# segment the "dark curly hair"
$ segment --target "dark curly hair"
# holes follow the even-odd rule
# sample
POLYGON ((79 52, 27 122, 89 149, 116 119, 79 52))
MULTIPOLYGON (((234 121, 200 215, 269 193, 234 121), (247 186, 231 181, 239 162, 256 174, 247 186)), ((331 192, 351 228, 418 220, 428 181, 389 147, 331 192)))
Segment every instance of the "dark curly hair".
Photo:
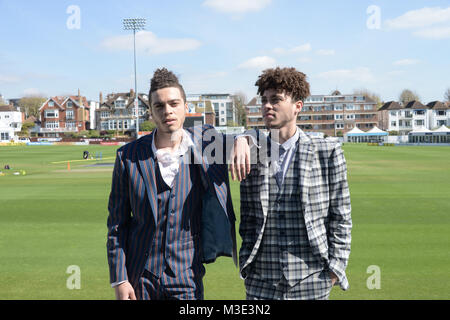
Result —
POLYGON ((151 106, 151 97, 152 93, 160 89, 171 87, 175 87, 179 89, 182 95, 183 102, 186 102, 186 95, 184 90, 182 86, 179 82, 177 77, 174 73, 170 71, 165 68, 160 68, 155 71, 152 80, 151 78, 151 83, 149 93, 149 101, 151 106))
POLYGON ((306 79, 306 75, 294 68, 278 68, 265 69, 259 77, 255 84, 258 88, 258 94, 263 95, 265 90, 270 89, 274 89, 281 92, 284 91, 296 101, 304 101, 310 94, 310 86, 306 79))

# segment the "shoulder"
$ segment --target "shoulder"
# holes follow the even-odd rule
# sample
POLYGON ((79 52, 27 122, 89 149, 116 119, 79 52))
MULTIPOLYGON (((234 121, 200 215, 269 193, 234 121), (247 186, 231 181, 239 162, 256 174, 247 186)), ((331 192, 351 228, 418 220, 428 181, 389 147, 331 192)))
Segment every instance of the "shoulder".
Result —
POLYGON ((340 142, 332 139, 315 137, 310 137, 310 140, 313 146, 319 157, 320 158, 325 158, 327 159, 331 157, 337 152, 341 153, 342 147, 342 146, 340 142))
POLYGON ((121 156, 122 157, 130 157, 134 154, 135 154, 137 150, 144 148, 152 147, 151 146, 152 133, 149 134, 144 136, 138 139, 128 143, 122 146, 118 149, 117 150, 117 154, 121 156))

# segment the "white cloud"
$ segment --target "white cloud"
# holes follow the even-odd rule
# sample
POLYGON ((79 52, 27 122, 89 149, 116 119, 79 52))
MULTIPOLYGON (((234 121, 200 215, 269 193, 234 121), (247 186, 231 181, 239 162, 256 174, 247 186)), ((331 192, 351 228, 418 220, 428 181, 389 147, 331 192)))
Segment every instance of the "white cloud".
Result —
POLYGON ((374 80, 374 77, 369 68, 365 67, 359 67, 361 68, 349 69, 342 69, 329 71, 320 73, 317 77, 328 80, 339 81, 346 80, 362 82, 370 82, 374 80))
POLYGON ((385 23, 388 29, 406 29, 426 27, 431 25, 450 21, 450 7, 443 9, 439 7, 426 7, 421 9, 409 11, 402 15, 396 18, 388 20, 385 23))
POLYGON ((28 88, 24 90, 23 91, 23 95, 26 96, 45 96, 39 89, 35 88, 28 88))
POLYGON ((311 62, 311 58, 305 57, 301 57, 297 59, 298 62, 303 63, 307 63, 311 62))
POLYGON ((21 81, 20 77, 12 75, 4 75, 0 74, 0 83, 2 84, 17 83, 21 81))
POLYGON ((280 47, 273 49, 273 51, 276 54, 282 55, 280 54, 285 54, 302 53, 311 51, 312 48, 310 43, 306 43, 289 49, 279 48, 280 47))
POLYGON ((404 59, 393 62, 393 65, 400 66, 414 65, 419 63, 420 61, 421 60, 413 59, 404 59))
POLYGON ((207 0, 203 2, 203 5, 211 8, 217 11, 226 13, 239 14, 246 13, 244 12, 258 11, 270 4, 271 0, 207 0))
POLYGON ((431 39, 439 40, 442 39, 450 38, 450 27, 435 27, 433 28, 428 28, 420 30, 413 32, 413 35, 424 38, 431 39))
MULTIPOLYGON (((149 31, 140 31, 136 33, 136 49, 144 53, 151 55, 179 52, 194 50, 201 46, 201 44, 199 40, 188 38, 159 38, 153 33, 149 31)), ((104 49, 117 51, 124 50, 133 50, 133 35, 123 35, 107 38, 101 42, 100 47, 104 49)))
POLYGON ((401 70, 393 70, 395 71, 391 71, 387 72, 388 77, 389 76, 394 76, 392 77, 403 75, 405 72, 401 70))
POLYGON ((250 59, 242 63, 237 67, 240 69, 256 69, 260 70, 268 68, 274 67, 276 63, 276 59, 266 56, 259 56, 250 59))
POLYGON ((319 51, 318 49, 316 53, 319 55, 326 56, 334 55, 335 54, 335 50, 331 49, 320 49, 319 51))

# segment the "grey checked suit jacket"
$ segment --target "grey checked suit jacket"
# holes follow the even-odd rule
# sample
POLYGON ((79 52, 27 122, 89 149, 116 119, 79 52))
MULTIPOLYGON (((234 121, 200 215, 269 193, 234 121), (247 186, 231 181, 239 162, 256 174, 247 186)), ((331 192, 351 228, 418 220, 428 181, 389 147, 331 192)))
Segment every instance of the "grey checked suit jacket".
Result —
MULTIPOLYGON (((345 271, 349 259, 351 240, 351 231, 352 225, 350 195, 347 180, 347 172, 346 163, 343 152, 339 143, 307 136, 301 129, 297 150, 300 160, 300 175, 297 181, 300 187, 298 195, 301 199, 303 214, 307 230, 307 234, 313 254, 317 255, 327 263, 327 267, 337 275, 338 283, 343 290, 347 290, 349 286, 345 271)), ((269 162, 264 160, 252 165, 250 173, 241 184, 241 219, 239 231, 243 240, 239 255, 241 278, 245 275, 244 271, 254 259, 260 246, 266 224, 269 202, 269 189, 262 186, 268 185, 269 173, 269 162)), ((258 131, 258 145, 261 139, 269 139, 258 131)))

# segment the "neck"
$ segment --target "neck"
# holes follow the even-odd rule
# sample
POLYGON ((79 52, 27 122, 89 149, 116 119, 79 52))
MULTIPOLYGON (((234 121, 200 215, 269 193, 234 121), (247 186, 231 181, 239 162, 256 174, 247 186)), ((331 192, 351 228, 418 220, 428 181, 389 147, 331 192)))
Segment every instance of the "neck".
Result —
POLYGON ((282 127, 278 129, 279 131, 278 135, 278 139, 277 140, 275 135, 274 137, 275 139, 274 140, 278 142, 280 144, 282 144, 295 135, 297 128, 295 122, 293 123, 282 127))
POLYGON ((182 129, 180 129, 174 132, 164 132, 161 130, 156 130, 155 137, 154 136, 155 141, 155 145, 158 150, 162 149, 166 150, 170 152, 175 152, 173 151, 177 150, 181 143, 183 138, 182 129))

